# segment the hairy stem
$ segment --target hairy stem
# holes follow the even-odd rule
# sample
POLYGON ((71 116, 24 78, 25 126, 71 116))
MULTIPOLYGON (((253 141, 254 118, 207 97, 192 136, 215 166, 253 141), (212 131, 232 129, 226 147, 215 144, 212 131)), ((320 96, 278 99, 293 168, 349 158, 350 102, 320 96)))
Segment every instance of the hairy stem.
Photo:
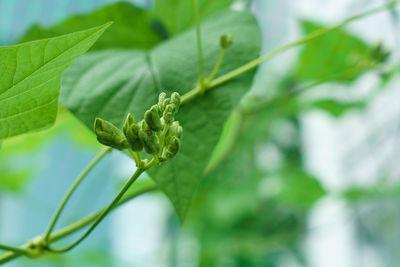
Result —
MULTIPOLYGON (((106 208, 98 211, 82 219, 63 228, 62 229, 51 234, 48 242, 51 243, 62 239, 78 231, 94 221, 97 218, 104 212, 106 208)), ((138 196, 144 193, 156 190, 158 188, 155 186, 149 186, 142 189, 131 193, 123 197, 113 209, 113 210, 118 207, 138 196)), ((25 253, 17 252, 11 252, 5 253, 2 255, 0 255, 0 265, 10 261, 23 255, 25 253)), ((28 247, 29 243, 27 243, 21 246, 21 251, 28 247)), ((42 236, 37 236, 39 237, 33 238, 33 240, 42 238, 42 236)))
MULTIPOLYGON (((329 28, 318 30, 298 40, 291 43, 287 44, 260 57, 230 72, 225 74, 210 82, 205 90, 210 90, 224 83, 229 81, 238 76, 244 73, 253 69, 262 63, 281 53, 286 51, 290 49, 304 44, 310 41, 320 37, 328 33, 341 28, 356 20, 361 19, 368 16, 385 10, 394 6, 399 3, 399 0, 394 0, 384 5, 367 11, 357 15, 349 18, 334 26, 329 28)), ((198 86, 182 96, 182 103, 186 102, 202 94, 204 91, 202 86, 198 86)))
POLYGON ((67 192, 60 204, 54 216, 51 221, 47 230, 45 233, 44 237, 44 241, 47 242, 51 233, 55 226, 58 220, 68 201, 74 192, 85 178, 87 175, 97 164, 106 154, 112 150, 111 148, 107 147, 102 150, 92 161, 85 169, 77 178, 67 192))

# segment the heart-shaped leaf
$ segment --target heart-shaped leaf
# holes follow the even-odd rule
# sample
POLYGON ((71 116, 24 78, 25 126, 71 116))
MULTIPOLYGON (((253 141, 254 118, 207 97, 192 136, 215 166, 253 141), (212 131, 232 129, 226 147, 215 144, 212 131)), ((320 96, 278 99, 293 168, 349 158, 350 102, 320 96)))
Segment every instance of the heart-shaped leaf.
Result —
MULTIPOLYGON (((64 75, 61 102, 89 127, 92 128, 95 117, 101 117, 121 127, 128 112, 132 113, 136 119, 140 120, 147 109, 157 102, 158 95, 162 90, 169 94, 176 91, 183 95, 192 89, 197 84, 198 74, 195 32, 192 30, 158 46, 149 53, 141 51, 126 50, 94 52, 86 55, 76 62, 64 75)), ((250 89, 254 72, 249 72, 208 92, 204 95, 182 106, 177 116, 184 130, 181 150, 175 158, 166 163, 151 169, 150 174, 160 187, 171 199, 181 219, 185 217, 194 193, 220 135, 225 121, 246 91, 250 89)), ((234 42, 227 52, 219 73, 221 75, 238 67, 257 57, 260 53, 261 35, 256 21, 251 13, 230 11, 222 13, 206 21, 202 26, 204 50, 204 58, 206 74, 210 73, 220 54, 219 39, 222 34, 229 33, 233 35, 234 42)))

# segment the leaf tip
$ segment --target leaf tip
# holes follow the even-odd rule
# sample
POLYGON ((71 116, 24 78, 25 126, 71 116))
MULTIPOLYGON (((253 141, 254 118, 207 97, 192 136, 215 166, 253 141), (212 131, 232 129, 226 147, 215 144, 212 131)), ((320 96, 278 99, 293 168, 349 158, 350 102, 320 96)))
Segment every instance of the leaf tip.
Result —
POLYGON ((113 24, 114 22, 115 21, 110 21, 106 23, 103 25, 105 28, 107 28, 113 24))

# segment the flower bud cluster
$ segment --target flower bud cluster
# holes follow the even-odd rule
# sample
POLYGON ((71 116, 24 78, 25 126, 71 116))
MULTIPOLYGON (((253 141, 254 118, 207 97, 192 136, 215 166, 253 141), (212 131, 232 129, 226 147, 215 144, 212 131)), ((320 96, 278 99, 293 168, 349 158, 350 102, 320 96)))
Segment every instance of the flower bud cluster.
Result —
POLYGON ((179 151, 183 131, 178 121, 175 121, 175 115, 178 111, 181 103, 181 98, 179 94, 174 91, 168 99, 166 93, 160 93, 158 103, 145 112, 143 121, 137 122, 131 114, 128 115, 123 126, 123 132, 111 123, 96 117, 94 129, 99 142, 107 146, 121 150, 130 149, 135 152, 140 152, 144 149, 145 152, 158 158, 163 161, 173 158, 179 151))

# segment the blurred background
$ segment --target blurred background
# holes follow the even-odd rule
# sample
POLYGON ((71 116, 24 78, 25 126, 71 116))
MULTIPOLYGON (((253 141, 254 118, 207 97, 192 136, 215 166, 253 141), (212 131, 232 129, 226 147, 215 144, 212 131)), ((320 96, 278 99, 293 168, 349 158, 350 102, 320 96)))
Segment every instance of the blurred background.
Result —
MULTIPOLYGON (((400 75, 400 8, 370 16, 303 46, 278 56, 259 68, 253 87, 226 124, 222 142, 229 145, 215 148, 214 161, 200 187, 187 220, 182 227, 169 200, 160 193, 146 194, 128 203, 108 217, 84 243, 69 253, 61 255, 48 255, 37 260, 19 259, 6 265, 11 267, 30 266, 229 266, 400 267, 398 248, 400 241, 400 75)), ((48 130, 5 140, 0 151, 0 243, 17 245, 43 232, 63 195, 74 179, 101 149, 92 133, 61 106, 56 125, 48 130)), ((348 17, 383 4, 384 0, 242 0, 232 4, 232 9, 249 9, 256 15, 263 33, 263 54, 313 31, 339 22, 348 17)), ((39 26, 45 28, 61 22, 72 15, 88 13, 108 5, 119 4, 111 0, 0 0, 0 45, 10 45, 18 42, 29 28, 31 33, 39 26)), ((99 164, 69 204, 59 224, 66 225, 105 205, 134 169, 131 159, 118 152, 114 152, 99 164)), ((152 8, 152 1, 130 1, 144 9, 152 8)))

